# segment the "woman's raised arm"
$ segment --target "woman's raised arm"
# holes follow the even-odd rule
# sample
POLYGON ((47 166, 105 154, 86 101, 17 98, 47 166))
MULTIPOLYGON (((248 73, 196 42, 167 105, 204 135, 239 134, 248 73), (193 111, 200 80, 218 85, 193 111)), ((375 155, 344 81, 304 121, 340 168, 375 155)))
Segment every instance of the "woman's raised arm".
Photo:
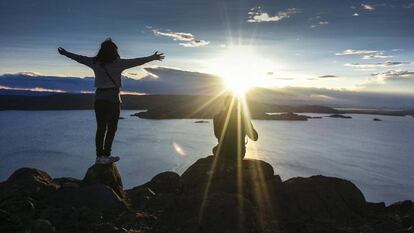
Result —
POLYGON ((145 57, 129 59, 121 59, 121 63, 122 69, 128 69, 133 67, 142 65, 144 64, 155 60, 162 61, 165 57, 163 53, 159 53, 159 55, 157 50, 153 55, 145 57))
POLYGON ((79 63, 86 65, 86 66, 91 67, 93 63, 93 58, 91 57, 84 56, 72 53, 67 51, 61 47, 59 47, 58 50, 59 54, 63 55, 76 61, 79 63))

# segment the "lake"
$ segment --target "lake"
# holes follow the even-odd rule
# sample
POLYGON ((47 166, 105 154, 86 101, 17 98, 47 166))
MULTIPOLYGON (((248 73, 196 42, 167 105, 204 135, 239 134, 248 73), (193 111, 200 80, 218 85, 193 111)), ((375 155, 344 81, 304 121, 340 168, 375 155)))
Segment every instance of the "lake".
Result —
MULTIPOLYGON (((259 141, 248 143, 246 157, 264 160, 270 163, 283 180, 298 176, 308 176, 320 174, 348 179, 356 184, 363 192, 368 201, 384 201, 388 204, 395 201, 414 198, 414 117, 404 117, 363 115, 350 114, 354 119, 338 119, 334 118, 312 119, 308 121, 269 121, 257 120, 253 122, 259 133, 259 141), (384 121, 377 122, 372 119, 379 118, 384 121)), ((94 136, 96 127, 94 113, 91 109, 82 111, 0 111, 1 132, 0 137, 0 180, 4 180, 16 169, 22 167, 35 167, 46 171, 53 177, 62 177, 66 176, 82 178, 88 167, 94 163, 95 157, 94 136)), ((150 180, 154 175, 167 170, 181 173, 198 159, 211 154, 211 149, 216 143, 213 131, 212 121, 205 123, 194 123, 195 120, 147 120, 129 116, 133 111, 124 110, 121 114, 125 119, 120 120, 118 130, 113 147, 113 154, 121 157, 118 166, 126 188, 137 186, 150 180)), ((317 116, 324 114, 306 114, 317 116)))

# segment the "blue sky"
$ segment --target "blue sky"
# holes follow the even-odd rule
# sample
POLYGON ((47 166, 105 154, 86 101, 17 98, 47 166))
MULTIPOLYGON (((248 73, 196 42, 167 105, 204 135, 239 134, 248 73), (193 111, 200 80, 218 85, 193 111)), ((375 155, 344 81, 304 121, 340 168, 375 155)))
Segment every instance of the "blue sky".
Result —
MULTIPOLYGON (((270 88, 292 86, 412 95, 414 84, 414 0, 364 1, 330 0, 224 1, 165 0, 137 1, 8 1, 0 0, 0 73, 36 72, 47 76, 92 76, 92 71, 57 55, 56 48, 61 46, 70 51, 90 56, 95 55, 100 42, 110 36, 119 45, 121 57, 136 57, 149 55, 156 50, 164 52, 167 58, 162 63, 154 62, 148 66, 163 66, 186 70, 209 73, 215 72, 211 65, 215 59, 225 58, 231 60, 228 51, 236 49, 242 56, 260 63, 269 61, 269 65, 258 68, 257 73, 266 73, 267 81, 262 83, 270 88)), ((127 71, 125 75, 139 78, 146 75, 139 67, 127 71)), ((221 70, 230 66, 237 66, 237 62, 222 64, 221 70)))

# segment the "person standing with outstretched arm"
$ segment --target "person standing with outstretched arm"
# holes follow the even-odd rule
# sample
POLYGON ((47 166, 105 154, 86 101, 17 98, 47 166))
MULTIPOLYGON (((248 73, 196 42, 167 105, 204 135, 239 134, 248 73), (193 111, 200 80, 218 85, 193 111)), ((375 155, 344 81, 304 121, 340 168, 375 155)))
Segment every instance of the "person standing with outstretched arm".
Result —
POLYGON ((59 53, 80 63, 87 66, 93 70, 95 77, 95 100, 94 105, 97 125, 96 136, 96 164, 110 164, 119 160, 119 156, 111 156, 111 150, 112 144, 117 128, 118 121, 120 114, 120 106, 122 102, 120 94, 121 82, 121 74, 124 70, 156 60, 160 61, 164 59, 163 53, 155 52, 152 56, 129 59, 122 59, 119 54, 117 46, 110 38, 102 42, 98 54, 94 57, 89 57, 75 54, 67 51, 61 47, 57 48, 59 53))

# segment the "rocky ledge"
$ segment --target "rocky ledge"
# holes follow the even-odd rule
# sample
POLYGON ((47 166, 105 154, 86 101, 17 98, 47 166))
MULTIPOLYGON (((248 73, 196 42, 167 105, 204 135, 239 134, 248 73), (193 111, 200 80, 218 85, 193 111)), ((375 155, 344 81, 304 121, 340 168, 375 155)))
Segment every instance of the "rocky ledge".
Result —
POLYGON ((136 233, 140 232, 231 233, 237 232, 252 233, 256 232, 349 233, 413 232, 414 202, 404 201, 387 206, 383 203, 371 203, 366 201, 361 191, 352 182, 334 177, 314 176, 306 178, 298 177, 283 181, 275 174, 271 165, 261 160, 244 160, 237 166, 224 161, 216 161, 212 155, 198 160, 181 175, 171 172, 159 173, 147 183, 128 190, 123 190, 121 178, 115 165, 94 165, 88 169, 84 179, 62 178, 53 179, 45 172, 31 168, 24 168, 17 170, 5 181, 0 184, 0 232, 27 232, 40 233, 63 232, 67 233, 98 232, 112 233, 125 232, 136 233))

